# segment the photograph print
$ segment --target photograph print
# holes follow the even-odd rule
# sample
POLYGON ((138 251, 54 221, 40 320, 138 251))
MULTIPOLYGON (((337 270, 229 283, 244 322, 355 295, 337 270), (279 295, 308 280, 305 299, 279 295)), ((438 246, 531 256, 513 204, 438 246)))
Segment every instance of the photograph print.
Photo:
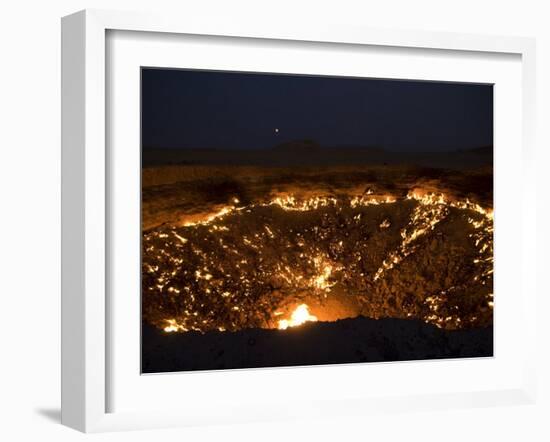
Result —
POLYGON ((487 84, 243 72, 141 68, 141 373, 169 372, 489 357, 493 354, 493 85, 487 84))

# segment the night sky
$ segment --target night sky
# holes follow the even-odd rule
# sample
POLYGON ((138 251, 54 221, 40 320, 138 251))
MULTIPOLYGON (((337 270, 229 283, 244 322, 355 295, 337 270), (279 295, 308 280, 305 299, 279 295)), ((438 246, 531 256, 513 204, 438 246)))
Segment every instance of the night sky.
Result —
POLYGON ((446 151, 492 145, 493 135, 493 86, 488 85, 308 76, 155 69, 143 68, 142 73, 142 144, 144 148, 186 148, 263 149, 294 140, 310 139, 326 147, 349 146, 375 146, 391 150, 412 152, 429 151, 446 151))

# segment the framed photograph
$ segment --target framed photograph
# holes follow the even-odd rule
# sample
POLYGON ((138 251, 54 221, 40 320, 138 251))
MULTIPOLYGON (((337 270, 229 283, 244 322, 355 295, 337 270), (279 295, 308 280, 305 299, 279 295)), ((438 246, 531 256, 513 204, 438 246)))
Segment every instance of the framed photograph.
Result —
POLYGON ((103 11, 85 11, 63 18, 62 349, 62 423, 85 432, 321 416, 364 415, 379 409, 387 411, 480 406, 532 402, 535 394, 533 334, 536 290, 530 258, 535 250, 533 183, 534 40, 520 38, 358 29, 335 26, 296 28, 226 23, 103 11))

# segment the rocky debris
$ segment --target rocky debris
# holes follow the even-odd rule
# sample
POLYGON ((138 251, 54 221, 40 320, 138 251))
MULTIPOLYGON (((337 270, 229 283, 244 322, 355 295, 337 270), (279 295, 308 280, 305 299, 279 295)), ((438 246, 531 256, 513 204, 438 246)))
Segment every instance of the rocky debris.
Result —
POLYGON ((297 328, 285 330, 249 329, 233 332, 221 332, 211 331, 203 334, 196 332, 166 334, 144 322, 142 330, 142 372, 149 373, 181 371, 249 368, 346 363, 401 361, 429 359, 474 357, 493 357, 493 327, 463 330, 447 331, 418 320, 388 319, 375 320, 359 317, 328 323, 318 322, 305 324, 297 328))

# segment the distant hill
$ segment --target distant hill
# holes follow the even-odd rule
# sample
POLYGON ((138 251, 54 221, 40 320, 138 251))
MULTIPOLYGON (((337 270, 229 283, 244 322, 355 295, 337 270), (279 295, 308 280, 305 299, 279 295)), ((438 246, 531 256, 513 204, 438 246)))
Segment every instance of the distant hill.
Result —
POLYGON ((375 146, 350 145, 339 145, 323 146, 313 140, 306 139, 302 140, 294 140, 276 145, 269 150, 279 152, 310 153, 317 152, 321 153, 325 152, 334 151, 344 152, 349 151, 361 152, 382 153, 387 152, 383 148, 375 146))
POLYGON ((272 148, 273 151, 284 152, 309 153, 318 152, 322 149, 319 143, 313 140, 305 139, 303 140, 295 140, 279 144, 272 148))
POLYGON ((397 164, 413 166, 460 169, 493 165, 492 147, 480 147, 473 149, 468 149, 440 152, 407 152, 389 151, 375 147, 350 146, 326 147, 309 140, 303 140, 283 143, 272 148, 256 149, 208 149, 204 148, 186 149, 142 149, 142 167, 149 167, 168 165, 219 165, 230 166, 239 165, 272 167, 305 166, 313 167, 322 166, 355 165, 377 165, 384 166, 397 164))
POLYGON ((459 152, 470 153, 482 155, 493 155, 493 146, 479 146, 481 147, 477 147, 468 149, 461 149, 457 151, 459 152))

